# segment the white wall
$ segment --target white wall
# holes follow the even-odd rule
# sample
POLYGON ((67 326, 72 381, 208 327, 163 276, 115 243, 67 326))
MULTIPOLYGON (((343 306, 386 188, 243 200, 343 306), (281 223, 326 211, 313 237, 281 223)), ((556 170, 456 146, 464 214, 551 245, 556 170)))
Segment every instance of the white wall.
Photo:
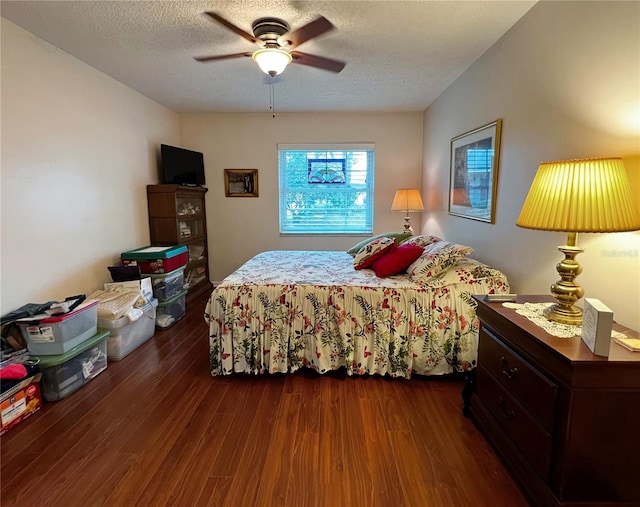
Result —
MULTIPOLYGON (((207 186, 209 190, 206 198, 210 257, 210 272, 212 280, 219 281, 257 253, 267 250, 322 250, 347 249, 362 238, 353 236, 341 237, 302 237, 280 236, 278 222, 278 178, 277 143, 328 143, 375 142, 375 190, 374 233, 403 230, 403 214, 389 211, 396 188, 408 187, 419 188, 421 184, 422 146, 422 112, 378 114, 278 114, 274 119, 266 110, 264 114, 195 114, 181 115, 181 137, 183 146, 204 152, 207 186), (224 197, 224 168, 259 169, 259 198, 224 197)), ((420 215, 413 217, 413 224, 419 224, 420 215)))
MULTIPOLYGON (((549 285, 559 279, 554 265, 563 257, 555 248, 566 241, 566 234, 517 228, 514 224, 540 161, 601 156, 622 156, 636 196, 640 193, 640 2, 540 2, 434 102, 425 113, 423 193, 428 194, 429 214, 423 213, 423 230, 475 247, 475 256, 500 268, 508 274, 514 292, 525 294, 549 294, 549 285), (447 215, 449 179, 449 145, 452 137, 497 119, 503 118, 503 128, 496 221, 493 225, 447 215)), ((584 270, 577 280, 585 289, 585 296, 600 299, 613 310, 616 321, 640 330, 640 232, 615 234, 580 234, 577 241, 586 251, 577 257, 584 270)))
POLYGON ((9 22, 2 18, 1 33, 2 112, 1 119, 1 309, 2 315, 26 303, 59 300, 71 295, 91 292, 110 279, 107 266, 112 265, 122 251, 149 244, 145 185, 157 182, 156 150, 161 142, 179 143, 179 116, 9 22))

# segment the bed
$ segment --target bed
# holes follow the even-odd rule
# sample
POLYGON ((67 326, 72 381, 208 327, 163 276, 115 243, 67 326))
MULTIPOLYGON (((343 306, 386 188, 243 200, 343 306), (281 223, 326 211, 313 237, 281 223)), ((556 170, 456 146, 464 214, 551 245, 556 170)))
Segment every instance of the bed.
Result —
POLYGON ((344 368, 347 374, 375 374, 409 378, 412 374, 437 375, 466 371, 476 366, 478 326, 472 295, 509 292, 507 277, 498 270, 469 257, 458 259, 453 266, 438 275, 420 281, 405 273, 380 279, 372 269, 354 270, 354 257, 342 251, 268 251, 255 256, 226 278, 213 290, 205 310, 205 320, 209 326, 210 371, 212 375, 227 375, 237 372, 256 374, 293 372, 304 366, 322 373, 344 368))

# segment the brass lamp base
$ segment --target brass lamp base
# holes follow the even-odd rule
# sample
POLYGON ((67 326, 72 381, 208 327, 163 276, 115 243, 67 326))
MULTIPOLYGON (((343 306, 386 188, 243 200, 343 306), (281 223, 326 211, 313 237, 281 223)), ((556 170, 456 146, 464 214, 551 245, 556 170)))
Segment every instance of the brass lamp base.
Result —
POLYGON ((410 217, 408 213, 408 211, 404 218, 404 231, 405 233, 409 233, 413 235, 413 228, 410 223, 410 217))
POLYGON ((575 259, 576 255, 584 251, 584 250, 576 245, 576 233, 569 233, 568 244, 557 248, 566 256, 556 267, 561 279, 551 286, 551 292, 557 303, 548 308, 544 311, 544 315, 550 320, 564 324, 571 325, 581 325, 582 321, 582 310, 574 305, 584 294, 584 290, 575 282, 575 278, 582 272, 582 268, 575 259))
POLYGON ((545 309, 543 313, 548 320, 568 325, 581 325, 582 321, 582 310, 578 307, 571 305, 565 305, 557 303, 545 309))

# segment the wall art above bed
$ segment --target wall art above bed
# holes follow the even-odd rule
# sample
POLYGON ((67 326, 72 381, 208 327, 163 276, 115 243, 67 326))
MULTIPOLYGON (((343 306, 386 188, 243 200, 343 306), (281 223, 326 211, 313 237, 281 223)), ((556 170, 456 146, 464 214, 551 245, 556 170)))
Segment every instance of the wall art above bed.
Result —
POLYGON ((451 139, 450 164, 450 171, 449 214, 462 217, 491 223, 495 223, 495 212, 497 192, 501 130, 502 119, 498 120, 460 135, 451 139))

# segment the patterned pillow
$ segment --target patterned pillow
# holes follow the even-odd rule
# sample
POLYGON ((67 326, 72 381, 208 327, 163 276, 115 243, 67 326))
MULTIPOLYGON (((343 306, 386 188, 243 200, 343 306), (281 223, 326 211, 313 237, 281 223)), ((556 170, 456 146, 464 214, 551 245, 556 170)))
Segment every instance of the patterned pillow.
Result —
POLYGON ((395 247, 395 242, 393 238, 383 237, 368 243, 359 250, 354 259, 354 268, 357 270, 368 268, 379 258, 395 247))
POLYGON ((485 283, 492 287, 496 293, 508 293, 510 288, 506 275, 497 269, 484 264, 470 257, 463 257, 451 268, 437 276, 424 281, 413 280, 432 288, 437 287, 443 287, 458 283, 470 284, 485 283))
POLYGON ((431 244, 442 241, 444 241, 440 238, 435 236, 429 235, 415 235, 417 236, 412 236, 402 241, 401 244, 410 244, 425 247, 431 244))
POLYGON ((407 268, 407 273, 414 279, 420 281, 425 281, 430 278, 445 272, 456 264, 459 259, 465 257, 473 252, 473 248, 445 241, 439 241, 426 246, 421 256, 407 268))
POLYGON ((409 244, 402 244, 385 255, 379 258, 373 263, 372 268, 378 277, 384 278, 390 276, 403 273, 407 268, 411 264, 420 256, 423 251, 423 247, 409 244))
POLYGON ((402 232, 389 232, 366 238, 352 246, 347 252, 354 257, 365 245, 383 237, 393 238, 397 245, 411 236, 411 233, 406 231, 402 232))

